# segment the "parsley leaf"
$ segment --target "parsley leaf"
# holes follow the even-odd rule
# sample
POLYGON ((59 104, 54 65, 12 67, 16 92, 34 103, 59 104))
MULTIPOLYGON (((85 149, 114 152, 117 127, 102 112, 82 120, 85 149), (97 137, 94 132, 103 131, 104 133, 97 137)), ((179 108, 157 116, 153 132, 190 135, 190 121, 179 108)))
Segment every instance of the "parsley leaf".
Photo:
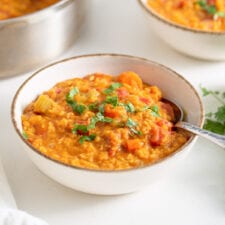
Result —
POLYGON ((127 112, 131 112, 131 113, 135 112, 135 109, 132 103, 128 103, 124 105, 125 108, 127 112))
POLYGON ((218 107, 217 112, 215 114, 215 118, 222 123, 225 123, 225 105, 218 107))
POLYGON ((225 133, 225 105, 224 96, 225 98, 224 92, 214 91, 206 89, 208 88, 202 87, 200 86, 203 96, 211 96, 215 99, 217 100, 220 105, 215 109, 215 112, 209 112, 204 116, 208 119, 205 120, 204 126, 203 128, 216 133, 224 135, 225 133))
POLYGON ((80 115, 86 110, 86 106, 81 104, 77 104, 73 107, 72 107, 74 111, 78 113, 80 115))
POLYGON ((151 111, 151 114, 156 117, 157 117, 161 116, 159 114, 159 109, 157 105, 152 106, 150 107, 151 111))
POLYGON ((112 83, 108 88, 103 91, 104 94, 109 95, 112 93, 114 93, 112 92, 122 86, 122 84, 118 82, 115 83, 112 83))
POLYGON ((92 134, 87 136, 86 135, 82 136, 79 140, 79 143, 82 144, 86 141, 92 141, 96 138, 96 134, 92 134))
POLYGON ((98 108, 97 103, 93 103, 88 106, 88 107, 90 111, 94 111, 98 110, 98 108))
POLYGON ((107 103, 113 105, 114 107, 118 105, 118 96, 106 96, 105 103, 107 103))
POLYGON ((138 123, 130 118, 129 117, 126 123, 126 125, 130 130, 131 132, 137 135, 142 135, 142 132, 138 130, 135 129, 136 126, 138 126, 138 123))
POLYGON ((69 93, 66 96, 66 100, 67 104, 68 104, 72 107, 73 111, 79 114, 80 115, 86 110, 86 106, 82 104, 76 104, 78 103, 74 100, 74 96, 79 93, 79 91, 77 87, 76 87, 72 89, 71 89, 69 93))
POLYGON ((129 117, 126 123, 126 126, 130 128, 132 127, 136 127, 138 125, 137 122, 134 121, 130 118, 129 117))
POLYGON ((224 123, 220 123, 220 122, 209 119, 206 119, 206 120, 203 127, 205 129, 213 132, 216 133, 223 135, 225 134, 225 125, 224 123))
POLYGON ((23 130, 22 133, 23 138, 26 140, 29 138, 26 132, 23 130))
POLYGON ((88 129, 89 131, 88 126, 79 124, 75 124, 73 130, 72 128, 72 133, 75 134, 78 132, 82 132, 80 133, 84 134, 88 133, 88 129))
POLYGON ((73 99, 75 95, 79 93, 79 91, 76 87, 70 90, 70 91, 66 96, 66 100, 68 104, 75 102, 74 101, 74 99, 73 99))

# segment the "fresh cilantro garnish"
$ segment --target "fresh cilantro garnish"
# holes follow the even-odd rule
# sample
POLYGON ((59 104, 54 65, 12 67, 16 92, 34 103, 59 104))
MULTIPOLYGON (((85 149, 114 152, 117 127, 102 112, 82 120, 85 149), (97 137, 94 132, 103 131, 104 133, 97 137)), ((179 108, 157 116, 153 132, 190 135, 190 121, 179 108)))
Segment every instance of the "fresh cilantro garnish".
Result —
POLYGON ((96 117, 97 121, 102 122, 104 122, 108 123, 112 122, 112 118, 107 117, 103 117, 105 116, 99 112, 96 114, 96 117))
POLYGON ((74 101, 74 96, 79 93, 79 91, 76 87, 72 89, 71 89, 67 95, 66 96, 66 100, 68 104, 75 102, 74 101))
POLYGON ((84 134, 88 133, 88 129, 89 131, 88 126, 79 124, 75 124, 73 130, 72 128, 72 133, 75 134, 78 132, 84 134))
POLYGON ((130 128, 132 127, 136 127, 138 125, 137 122, 136 122, 130 118, 129 117, 126 123, 126 126, 130 128))
POLYGON ((86 106, 81 104, 73 104, 72 106, 73 110, 79 114, 80 115, 86 110, 86 106))
POLYGON ((136 129, 132 127, 132 128, 129 129, 135 134, 140 136, 141 134, 142 136, 142 132, 138 130, 136 130, 136 129))
POLYGON ((219 134, 225 134, 225 96, 224 92, 215 91, 209 90, 208 89, 204 87, 200 87, 202 92, 203 96, 211 96, 215 99, 217 100, 220 105, 216 108, 214 112, 210 112, 205 115, 206 119, 203 127, 208 130, 219 134))
POLYGON ((22 131, 22 134, 23 138, 27 140, 29 138, 26 132, 24 131, 22 131))
POLYGON ((106 96, 105 103, 107 103, 113 105, 114 107, 118 105, 119 99, 118 101, 118 96, 106 96))
POLYGON ((225 134, 225 124, 209 119, 206 119, 204 125, 203 129, 204 128, 205 129, 213 132, 216 133, 223 135, 225 134))
POLYGON ((81 137, 80 136, 79 143, 82 144, 86 141, 93 141, 96 137, 96 135, 94 134, 92 134, 87 136, 85 135, 81 137))
POLYGON ((117 82, 116 83, 112 83, 108 88, 103 91, 104 94, 109 95, 115 91, 113 90, 115 90, 122 86, 122 84, 117 82))
POLYGON ((69 104, 73 110, 75 112, 79 114, 80 115, 86 110, 86 106, 82 104, 76 104, 78 103, 74 100, 74 96, 79 93, 79 92, 78 88, 74 87, 76 88, 71 89, 69 93, 66 96, 66 100, 67 104, 69 104))
POLYGON ((211 4, 210 4, 205 0, 202 0, 194 2, 201 7, 204 11, 213 16, 214 21, 215 20, 220 17, 225 18, 225 12, 219 11, 217 9, 215 5, 211 4))
POLYGON ((124 104, 124 106, 127 112, 131 112, 131 113, 135 112, 135 109, 132 103, 126 103, 128 104, 124 104))
POLYGON ((88 107, 90 111, 94 111, 98 110, 98 104, 96 103, 91 103, 88 107))
POLYGON ((143 111, 150 109, 151 111, 150 110, 151 115, 155 116, 156 117, 160 117, 159 110, 158 106, 157 105, 149 106, 147 105, 143 107, 142 110, 143 111))
POLYGON ((126 125, 130 130, 131 132, 138 135, 142 135, 142 132, 137 130, 136 131, 136 126, 138 126, 138 123, 130 118, 129 117, 126 123, 126 125))
POLYGON ((159 114, 159 109, 157 105, 154 105, 150 107, 151 111, 151 114, 156 117, 157 117, 161 116, 159 114))
POLYGON ((105 103, 101 103, 103 104, 100 104, 98 108, 99 112, 103 114, 104 113, 105 103))

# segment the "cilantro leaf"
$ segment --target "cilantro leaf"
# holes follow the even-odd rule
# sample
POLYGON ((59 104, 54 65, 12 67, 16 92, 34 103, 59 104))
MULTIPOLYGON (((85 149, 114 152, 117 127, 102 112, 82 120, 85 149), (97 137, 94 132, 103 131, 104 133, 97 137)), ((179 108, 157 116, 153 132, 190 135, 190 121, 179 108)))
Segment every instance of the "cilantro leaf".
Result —
POLYGON ((88 136, 85 135, 83 136, 79 139, 79 143, 82 144, 86 141, 92 141, 96 138, 96 134, 92 134, 88 136))
POLYGON ((217 112, 215 114, 215 118, 222 123, 225 123, 225 105, 218 107, 217 112))
POLYGON ((77 87, 74 87, 74 88, 70 90, 68 94, 66 95, 66 99, 67 103, 70 103, 68 104, 73 103, 74 99, 73 99, 75 95, 79 93, 79 91, 77 87))
POLYGON ((127 112, 131 112, 131 113, 135 112, 135 109, 132 103, 128 103, 124 105, 125 108, 127 112))
POLYGON ((23 138, 26 140, 29 138, 27 133, 23 130, 22 133, 23 138))
POLYGON ((160 117, 159 113, 159 109, 157 105, 152 106, 150 107, 151 111, 151 114, 156 117, 160 117))
POLYGON ((72 107, 74 111, 78 113, 80 115, 86 110, 86 106, 82 104, 74 104, 76 105, 72 105, 74 106, 72 107))
POLYGON ((201 86, 201 90, 203 94, 203 96, 207 96, 209 95, 213 97, 217 100, 220 105, 215 109, 215 112, 209 112, 205 115, 207 119, 205 121, 204 125, 204 129, 206 129, 213 132, 224 135, 225 133, 225 103, 224 99, 225 95, 224 92, 208 90, 207 88, 202 88, 201 86))
POLYGON ((108 88, 103 91, 104 94, 108 95, 112 93, 114 93, 112 92, 122 86, 122 84, 118 82, 115 83, 112 83, 108 88))
POLYGON ((206 120, 203 127, 205 129, 213 132, 216 133, 223 135, 225 134, 225 125, 224 123, 220 123, 220 122, 209 119, 206 119, 206 120))
POLYGON ((80 115, 86 110, 86 106, 82 104, 76 104, 78 103, 74 100, 74 96, 79 93, 79 91, 77 87, 74 87, 74 88, 70 90, 70 91, 66 96, 66 100, 67 104, 71 106, 74 112, 76 112, 80 115))
POLYGON ((75 124, 73 130, 72 128, 72 133, 75 134, 78 132, 82 132, 80 133, 84 134, 88 133, 88 129, 89 131, 88 126, 79 124, 75 124))
POLYGON ((106 96, 105 103, 107 103, 113 105, 114 107, 118 105, 118 96, 106 96))
POLYGON ((94 111, 98 110, 98 108, 97 103, 93 103, 89 105, 88 108, 90 111, 94 111))
POLYGON ((137 122, 134 121, 130 118, 129 117, 126 123, 126 126, 130 128, 132 127, 136 127, 138 125, 137 122))

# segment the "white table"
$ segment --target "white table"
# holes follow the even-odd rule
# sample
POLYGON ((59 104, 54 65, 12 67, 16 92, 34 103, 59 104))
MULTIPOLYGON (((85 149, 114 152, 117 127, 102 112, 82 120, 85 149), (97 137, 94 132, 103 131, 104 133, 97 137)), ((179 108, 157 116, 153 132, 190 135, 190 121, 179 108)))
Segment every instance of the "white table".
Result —
MULTIPOLYGON (((28 157, 24 152, 12 128, 10 117, 10 111, 11 101, 18 87, 30 74, 26 74, 16 77, 0 80, 0 133, 1 143, 0 152, 11 187, 19 208, 44 219, 52 225, 70 225, 74 224, 85 225, 113 225, 117 224, 130 225, 150 225, 221 225, 225 224, 225 152, 214 144, 199 138, 188 157, 177 169, 175 173, 161 182, 142 191, 128 195, 109 197, 87 195, 64 187, 45 176, 33 165, 28 157)), ((83 54, 105 52, 129 54, 144 57, 162 63, 175 70, 186 78, 199 90, 200 84, 212 89, 224 89, 225 83, 225 62, 210 62, 193 59, 180 54, 176 52, 161 41, 146 26, 144 19, 141 14, 141 10, 135 0, 90 0, 88 16, 80 35, 72 49, 59 58, 83 54)), ((204 102, 207 109, 215 107, 215 102, 205 98, 204 102)))

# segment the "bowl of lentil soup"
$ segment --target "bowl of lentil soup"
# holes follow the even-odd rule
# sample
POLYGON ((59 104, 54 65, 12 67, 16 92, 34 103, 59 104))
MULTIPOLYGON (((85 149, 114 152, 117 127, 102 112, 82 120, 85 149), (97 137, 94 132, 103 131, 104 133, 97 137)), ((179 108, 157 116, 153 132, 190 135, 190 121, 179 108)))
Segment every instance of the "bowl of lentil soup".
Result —
POLYGON ((75 41, 85 16, 86 0, 5 0, 1 0, 0 7, 0 44, 1 48, 0 55, 0 77, 5 77, 17 75, 34 70, 52 60, 67 50, 75 41))
POLYGON ((17 134, 24 147, 34 164, 47 175, 60 183, 73 189, 89 193, 109 195, 127 193, 137 190, 156 181, 166 172, 170 172, 179 160, 183 158, 195 141, 196 137, 186 132, 173 128, 173 111, 169 105, 162 101, 162 96, 178 103, 187 113, 187 121, 199 126, 202 125, 203 116, 202 103, 197 93, 190 83, 181 76, 169 69, 161 65, 142 58, 123 55, 109 54, 97 54, 70 58, 50 65, 38 71, 25 81, 17 91, 12 104, 12 120, 17 134))
POLYGON ((140 6, 147 22, 150 26, 160 38, 172 47, 180 52, 193 57, 208 60, 225 60, 225 2, 222 0, 192 0, 188 1, 180 0, 137 0, 140 6))

